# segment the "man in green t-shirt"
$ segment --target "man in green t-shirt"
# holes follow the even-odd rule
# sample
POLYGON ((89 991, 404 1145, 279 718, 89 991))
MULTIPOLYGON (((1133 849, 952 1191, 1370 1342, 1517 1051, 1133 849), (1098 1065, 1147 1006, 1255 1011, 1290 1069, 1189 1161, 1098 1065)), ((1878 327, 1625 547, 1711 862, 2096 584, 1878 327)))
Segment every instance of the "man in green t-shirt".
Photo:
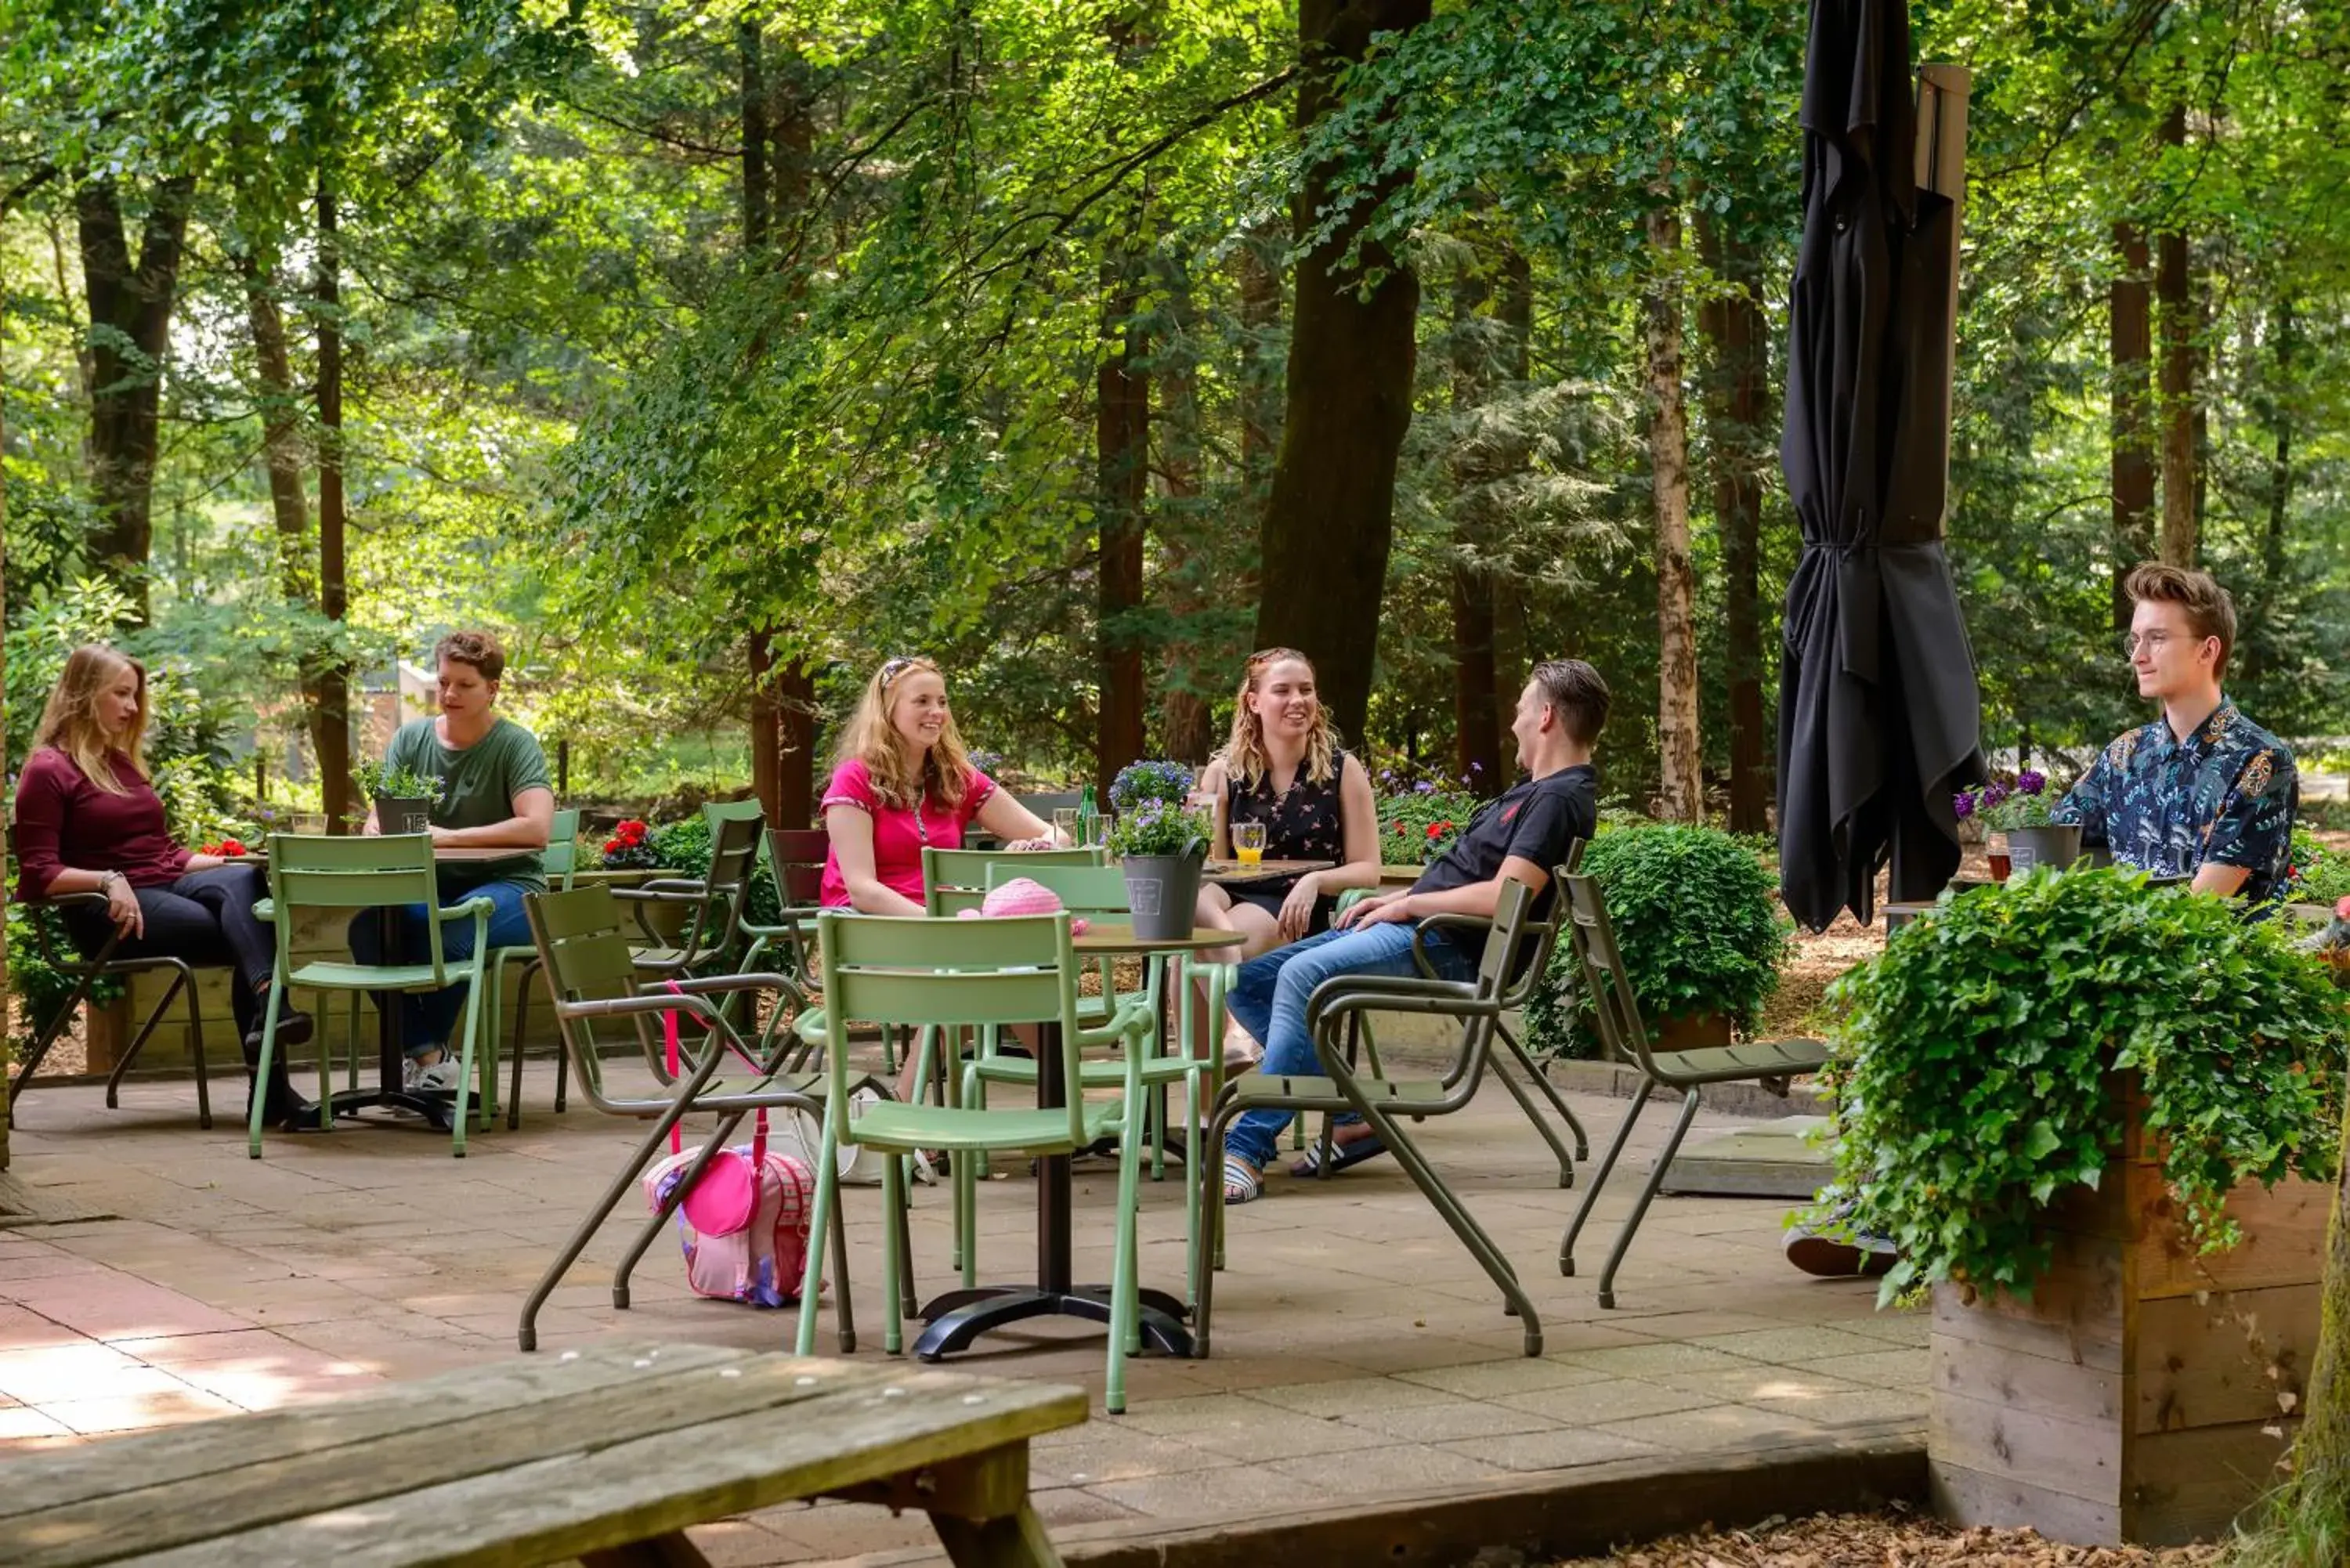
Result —
MULTIPOLYGON (((494 713, 505 661, 499 641, 487 632, 460 631, 444 638, 435 647, 440 715, 401 725, 387 749, 383 763, 440 781, 430 815, 432 838, 440 846, 514 849, 512 857, 444 862, 437 870, 438 892, 444 906, 476 895, 493 900, 486 938, 492 947, 525 945, 531 939, 522 902, 525 893, 546 891, 542 857, 554 817, 554 794, 541 746, 529 731, 494 713)), ((411 1090, 452 1090, 461 1066, 448 1039, 465 1000, 463 983, 435 992, 400 994, 396 998, 411 1090)), ((398 911, 398 942, 389 954, 383 949, 381 922, 374 910, 361 914, 349 926, 350 950, 362 963, 422 963, 430 957, 425 908, 412 904, 398 911)), ((470 957, 473 925, 466 920, 442 927, 443 959, 470 957)), ((365 832, 381 831, 371 806, 365 832)))

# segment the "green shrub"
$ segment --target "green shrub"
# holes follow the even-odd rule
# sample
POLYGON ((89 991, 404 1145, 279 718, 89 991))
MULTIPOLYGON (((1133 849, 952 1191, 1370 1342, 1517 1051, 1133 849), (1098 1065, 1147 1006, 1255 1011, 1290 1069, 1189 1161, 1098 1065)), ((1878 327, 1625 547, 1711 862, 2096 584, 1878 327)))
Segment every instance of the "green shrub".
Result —
MULTIPOLYGON (((77 951, 59 912, 51 909, 34 909, 16 901, 12 894, 7 905, 5 927, 8 992, 21 1003, 11 1039, 15 1056, 20 1061, 40 1028, 52 1019, 72 992, 74 981, 45 962, 42 947, 33 929, 36 920, 45 923, 53 951, 65 956, 77 951)), ((93 1005, 103 1005, 124 994, 120 980, 102 979, 93 983, 89 995, 93 1005)))
MULTIPOLYGON (((1620 951, 1644 1018, 1653 1033, 1668 1019, 1689 1014, 1726 1013, 1736 1031, 1752 1032, 1778 983, 1778 969, 1791 951, 1792 926, 1778 911, 1773 876, 1748 845, 1716 828, 1675 825, 1607 826, 1586 852, 1582 869, 1598 879, 1620 951)), ((1544 1054, 1596 1057, 1601 1046, 1584 1003, 1572 943, 1562 932, 1545 977, 1526 1009, 1529 1048, 1544 1054)))
MULTIPOLYGON (((701 880, 709 875, 713 847, 713 835, 709 820, 699 814, 652 828, 647 838, 658 867, 678 877, 701 880)), ((753 924, 774 925, 781 920, 781 905, 773 877, 755 857, 743 918, 753 924)))
POLYGON ((2051 1259, 2040 1214, 2063 1189, 2099 1180, 2123 1137, 2108 1075, 2137 1069, 2148 1104, 2142 1121, 2191 1242, 2212 1251, 2238 1239, 2220 1205, 2240 1179, 2333 1179, 2340 1119, 2346 1004, 2320 963, 2295 950, 2282 922, 2245 923, 2223 899, 2150 888, 2140 872, 2049 870, 1956 895, 1891 938, 1883 955, 1842 978, 1828 992, 1836 1054, 1825 1075, 1837 1102, 1836 1180, 1822 1194, 1822 1218, 1843 1209, 1842 1224, 1893 1240, 1904 1257, 1882 1284, 1883 1300, 1945 1280, 1978 1292, 2027 1293, 2051 1259))

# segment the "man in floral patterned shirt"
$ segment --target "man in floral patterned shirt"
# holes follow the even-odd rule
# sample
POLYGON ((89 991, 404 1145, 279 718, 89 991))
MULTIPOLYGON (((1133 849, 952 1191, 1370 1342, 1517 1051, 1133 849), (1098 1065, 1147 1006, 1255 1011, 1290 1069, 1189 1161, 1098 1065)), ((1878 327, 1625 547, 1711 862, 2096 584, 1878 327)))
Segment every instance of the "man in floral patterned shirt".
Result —
POLYGON ((2299 796, 2293 755, 2277 738, 2251 722, 2223 695, 2221 682, 2237 628, 2229 592, 2206 573, 2150 564, 2134 570, 2125 585, 2136 608, 2126 644, 2142 696, 2163 703, 2162 718, 2115 739, 2052 814, 2057 822, 2081 825, 2085 845, 2103 844, 2121 862, 2160 875, 2191 877, 2195 891, 2242 896, 2256 908, 2281 897, 2288 873, 2290 836, 2299 796))

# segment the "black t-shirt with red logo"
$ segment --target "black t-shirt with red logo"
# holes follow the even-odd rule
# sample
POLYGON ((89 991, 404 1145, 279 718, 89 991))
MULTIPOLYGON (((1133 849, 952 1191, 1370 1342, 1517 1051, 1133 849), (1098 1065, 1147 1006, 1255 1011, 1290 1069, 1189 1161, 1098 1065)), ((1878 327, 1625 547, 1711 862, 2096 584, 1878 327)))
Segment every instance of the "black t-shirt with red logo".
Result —
MULTIPOLYGON (((1451 847, 1414 882, 1411 892, 1440 892, 1492 880, 1508 857, 1522 857, 1553 874, 1529 910, 1529 920, 1544 920, 1556 893, 1555 873, 1575 840, 1592 838, 1596 827, 1596 772, 1590 764, 1577 764, 1520 784, 1482 808, 1451 847)), ((1482 940, 1457 929, 1444 929, 1444 938, 1475 962, 1482 957, 1482 940)))

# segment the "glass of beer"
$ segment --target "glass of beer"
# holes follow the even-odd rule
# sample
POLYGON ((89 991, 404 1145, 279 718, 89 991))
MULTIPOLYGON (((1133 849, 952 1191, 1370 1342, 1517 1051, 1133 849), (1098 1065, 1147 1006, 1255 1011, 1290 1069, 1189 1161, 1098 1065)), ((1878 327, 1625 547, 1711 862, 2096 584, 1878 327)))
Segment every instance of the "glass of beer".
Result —
POLYGON ((1231 832, 1237 859, 1240 865, 1253 867, 1262 863, 1266 837, 1264 825, 1259 822, 1233 823, 1231 832))

